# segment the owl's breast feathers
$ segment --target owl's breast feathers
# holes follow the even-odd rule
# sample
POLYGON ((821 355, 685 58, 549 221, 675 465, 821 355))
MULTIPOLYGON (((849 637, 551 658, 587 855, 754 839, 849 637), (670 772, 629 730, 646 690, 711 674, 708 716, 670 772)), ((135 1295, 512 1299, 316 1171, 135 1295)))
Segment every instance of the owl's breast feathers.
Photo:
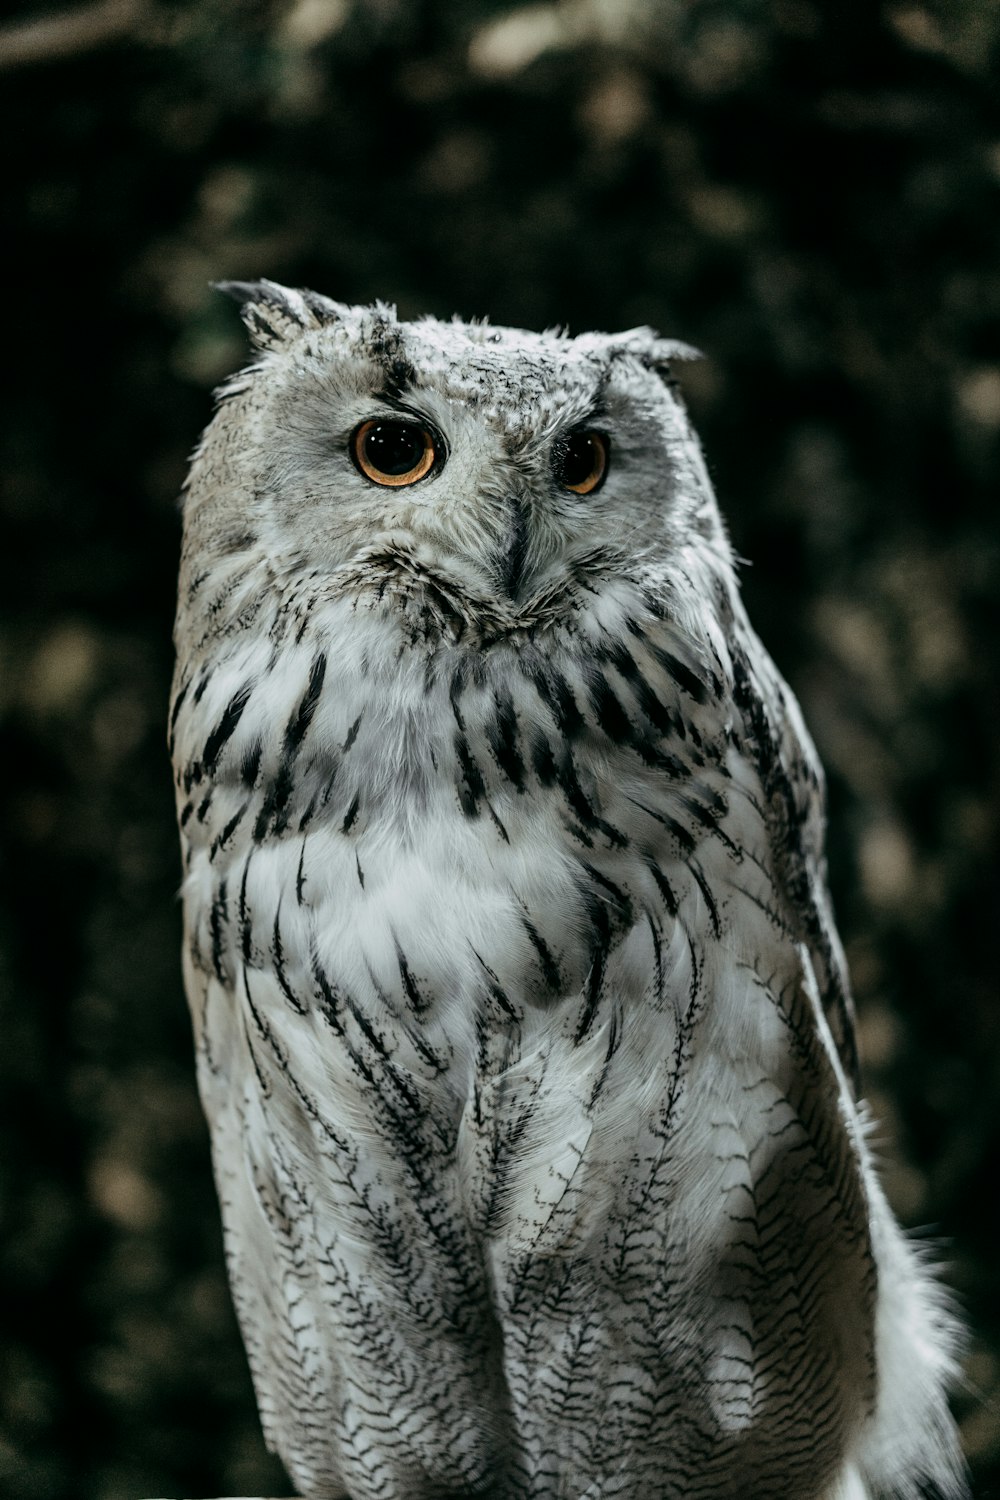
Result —
POLYGON ((513 1496, 833 1495, 878 1406, 872 1185, 852 1095, 853 1033, 842 963, 821 874, 822 795, 812 750, 785 690, 720 577, 691 569, 687 591, 623 584, 581 603, 567 624, 474 640, 462 629, 416 644, 407 616, 377 597, 328 599, 291 632, 277 603, 270 629, 231 633, 179 665, 172 728, 184 846, 188 982, 236 1295, 266 1429, 306 1495, 404 1496, 481 1491, 513 1496))

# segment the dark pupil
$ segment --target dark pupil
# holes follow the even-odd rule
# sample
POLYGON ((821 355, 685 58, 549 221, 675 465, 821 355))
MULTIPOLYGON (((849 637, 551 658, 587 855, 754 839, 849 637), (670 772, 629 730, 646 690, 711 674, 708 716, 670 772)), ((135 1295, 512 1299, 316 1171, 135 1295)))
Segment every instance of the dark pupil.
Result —
POLYGON ((592 435, 585 433, 575 433, 568 438, 560 464, 560 477, 563 483, 568 486, 583 484, 593 473, 597 463, 597 450, 592 435))
POLYGON ((404 474, 415 468, 423 455, 424 443, 422 430, 411 424, 392 422, 376 424, 365 436, 364 443, 366 456, 374 468, 383 473, 396 476, 404 474))

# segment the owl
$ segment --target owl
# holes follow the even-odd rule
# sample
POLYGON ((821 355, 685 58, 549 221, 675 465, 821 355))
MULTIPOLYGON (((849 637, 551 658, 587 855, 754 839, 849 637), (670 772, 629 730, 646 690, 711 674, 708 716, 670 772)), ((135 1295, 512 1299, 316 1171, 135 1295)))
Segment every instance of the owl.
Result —
POLYGON ((184 966, 233 1291, 267 1440, 308 1500, 611 1500, 904 1500, 967 1495, 944 1387, 954 1372, 955 1330, 938 1289, 891 1216, 873 1169, 858 1092, 851 1000, 824 876, 823 777, 796 703, 746 619, 709 476, 669 369, 692 351, 640 329, 614 335, 522 332, 481 322, 400 321, 390 306, 355 307, 267 282, 230 285, 255 344, 254 360, 224 386, 186 482, 171 736, 183 854, 184 966))

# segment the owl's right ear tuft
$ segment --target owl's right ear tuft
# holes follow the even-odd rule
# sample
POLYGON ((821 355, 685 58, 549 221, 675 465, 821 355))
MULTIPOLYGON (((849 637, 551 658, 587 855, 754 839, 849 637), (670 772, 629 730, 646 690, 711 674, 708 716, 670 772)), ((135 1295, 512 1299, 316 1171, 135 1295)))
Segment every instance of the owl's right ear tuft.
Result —
POLYGON ((342 310, 336 303, 314 292, 289 288, 266 279, 255 282, 227 281, 213 283, 215 288, 239 303, 241 316, 256 349, 263 351, 273 348, 303 330, 316 328, 339 320, 342 310))

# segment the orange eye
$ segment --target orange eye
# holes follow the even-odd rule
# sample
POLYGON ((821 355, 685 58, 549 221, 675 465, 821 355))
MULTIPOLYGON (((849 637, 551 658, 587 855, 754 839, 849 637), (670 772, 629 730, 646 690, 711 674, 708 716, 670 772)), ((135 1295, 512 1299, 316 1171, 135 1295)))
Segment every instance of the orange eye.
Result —
POLYGON ((363 422, 351 436, 351 453, 356 466, 368 479, 381 486, 398 487, 411 485, 422 479, 430 472, 439 453, 434 435, 428 429, 409 421, 373 419, 363 422))
POLYGON ((564 487, 577 494, 584 495, 594 492, 603 482, 607 474, 609 459, 609 441, 604 435, 593 430, 581 429, 568 435, 557 451, 555 467, 556 477, 564 487))

